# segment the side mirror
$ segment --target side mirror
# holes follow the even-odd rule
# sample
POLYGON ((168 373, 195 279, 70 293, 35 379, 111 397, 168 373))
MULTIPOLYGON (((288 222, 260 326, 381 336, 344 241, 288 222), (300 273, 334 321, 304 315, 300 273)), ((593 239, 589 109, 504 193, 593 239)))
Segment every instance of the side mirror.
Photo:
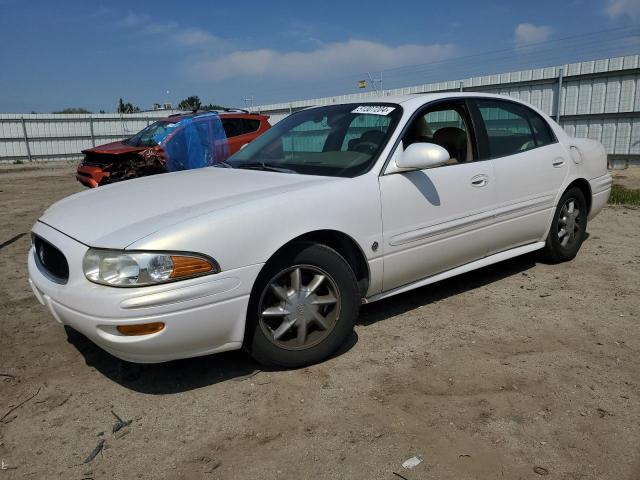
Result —
POLYGON ((439 145, 431 143, 422 143, 418 142, 408 146, 395 162, 397 167, 404 170, 420 170, 440 166, 446 164, 450 159, 450 155, 446 149, 439 145))

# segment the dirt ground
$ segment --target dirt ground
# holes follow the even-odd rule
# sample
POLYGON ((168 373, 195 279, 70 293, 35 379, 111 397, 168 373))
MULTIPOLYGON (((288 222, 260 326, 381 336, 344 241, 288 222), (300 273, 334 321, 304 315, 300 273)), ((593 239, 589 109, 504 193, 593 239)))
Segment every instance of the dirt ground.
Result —
POLYGON ((640 479, 640 209, 609 207, 589 225, 589 237, 575 261, 560 265, 543 264, 531 254, 364 307, 353 338, 337 356, 314 367, 291 371, 262 371, 241 351, 145 367, 123 364, 75 333, 68 335, 33 297, 26 280, 26 259, 31 225, 47 205, 80 189, 68 166, 35 170, 6 169, 0 172, 0 385, 0 480, 24 478, 45 479, 438 479, 640 479), (418 454, 425 460, 413 469, 403 469, 402 462, 418 454), (112 432, 117 421, 112 412, 131 424, 112 432), (82 464, 99 445, 104 448, 90 462, 82 464))

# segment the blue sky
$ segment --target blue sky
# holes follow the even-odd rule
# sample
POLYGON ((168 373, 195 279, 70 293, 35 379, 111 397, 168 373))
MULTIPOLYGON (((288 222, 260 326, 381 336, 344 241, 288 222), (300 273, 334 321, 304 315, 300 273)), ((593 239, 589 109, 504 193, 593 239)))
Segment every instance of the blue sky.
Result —
POLYGON ((47 112, 68 107, 113 111, 120 96, 146 109, 156 102, 179 100, 193 94, 208 102, 243 107, 246 96, 261 104, 357 91, 357 80, 382 75, 384 88, 422 83, 621 54, 640 53, 640 0, 492 1, 459 0, 455 1, 395 0, 391 2, 359 1, 266 1, 216 2, 211 0, 175 1, 90 1, 72 0, 48 1, 0 0, 0 112, 47 112))

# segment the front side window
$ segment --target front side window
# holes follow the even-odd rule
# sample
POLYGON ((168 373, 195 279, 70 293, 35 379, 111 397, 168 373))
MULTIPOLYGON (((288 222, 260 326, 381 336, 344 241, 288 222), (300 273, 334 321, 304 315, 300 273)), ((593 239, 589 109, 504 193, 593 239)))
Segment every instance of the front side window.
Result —
POLYGON ((470 124, 466 110, 462 104, 446 104, 435 106, 416 118, 409 127, 403 139, 404 148, 413 143, 424 142, 438 144, 448 151, 450 158, 448 164, 457 164, 472 161, 474 157, 472 142, 472 137, 470 133, 470 124))
POLYGON ((293 114, 279 122, 228 160, 229 165, 236 168, 250 168, 256 165, 266 165, 295 173, 346 177, 359 175, 369 169, 387 142, 398 123, 402 110, 398 104, 346 104, 309 109, 293 114))
POLYGON ((490 159, 519 153, 552 143, 555 139, 547 124, 538 114, 524 106, 515 103, 496 100, 476 100, 475 102, 483 121, 486 131, 490 159))

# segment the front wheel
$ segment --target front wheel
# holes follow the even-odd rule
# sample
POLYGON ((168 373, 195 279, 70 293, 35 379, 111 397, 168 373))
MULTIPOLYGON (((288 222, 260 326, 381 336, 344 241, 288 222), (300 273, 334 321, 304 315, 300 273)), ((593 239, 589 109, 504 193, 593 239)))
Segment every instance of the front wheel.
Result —
POLYGON ((584 195, 580 189, 574 187, 566 191, 558 204, 546 242, 545 251, 547 257, 554 262, 562 262, 570 260, 575 257, 583 242, 586 236, 587 216, 588 212, 584 195))
POLYGON ((345 341, 351 333, 359 311, 360 297, 355 275, 346 260, 334 250, 324 245, 304 243, 293 246, 270 261, 257 280, 252 293, 247 318, 247 334, 245 338, 245 346, 256 360, 267 365, 289 368, 297 368, 318 362, 333 354, 345 341))

